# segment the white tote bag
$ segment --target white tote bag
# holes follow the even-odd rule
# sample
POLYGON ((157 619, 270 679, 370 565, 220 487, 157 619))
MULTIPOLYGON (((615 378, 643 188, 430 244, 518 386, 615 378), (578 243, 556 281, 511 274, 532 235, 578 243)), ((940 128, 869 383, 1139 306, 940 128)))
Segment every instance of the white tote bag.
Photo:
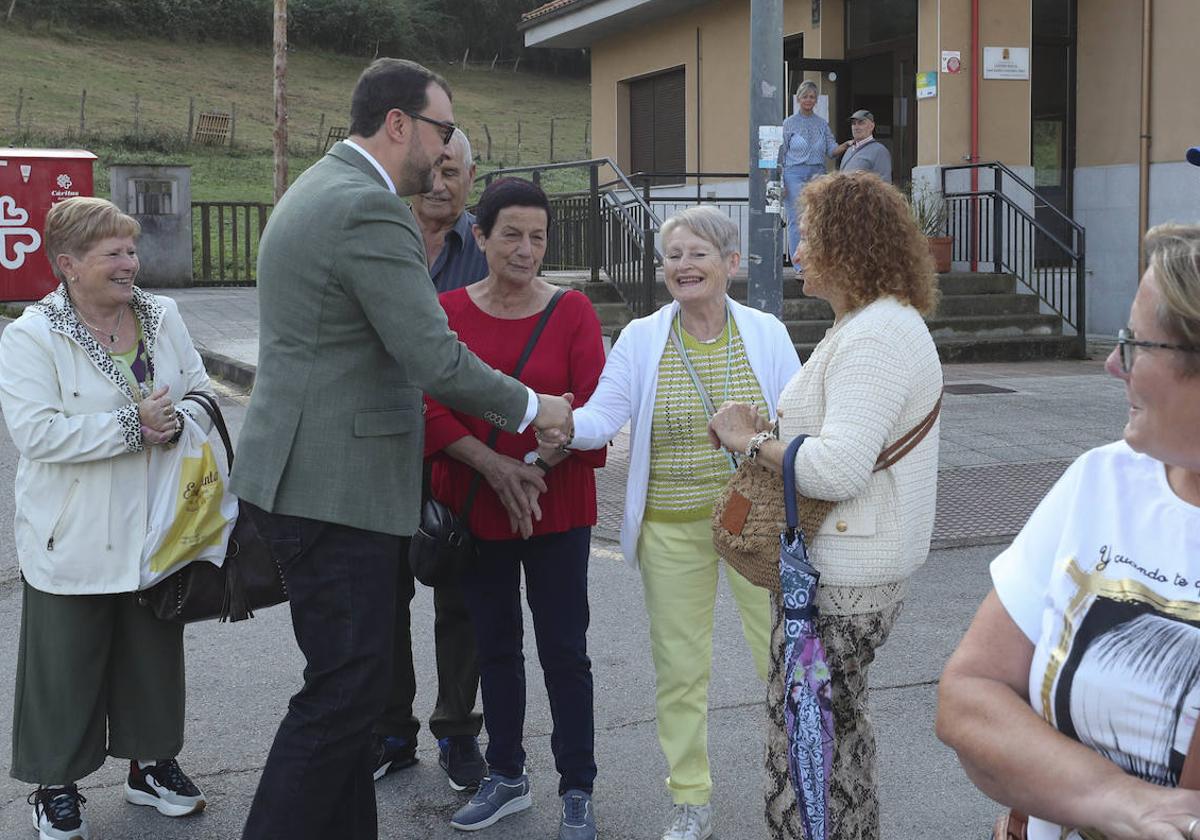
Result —
POLYGON ((200 426, 186 415, 181 437, 173 447, 155 446, 150 448, 148 474, 148 527, 142 555, 139 589, 147 589, 190 562, 205 561, 221 566, 224 562, 227 543, 238 514, 238 500, 228 489, 228 468, 215 457, 213 449, 200 426))

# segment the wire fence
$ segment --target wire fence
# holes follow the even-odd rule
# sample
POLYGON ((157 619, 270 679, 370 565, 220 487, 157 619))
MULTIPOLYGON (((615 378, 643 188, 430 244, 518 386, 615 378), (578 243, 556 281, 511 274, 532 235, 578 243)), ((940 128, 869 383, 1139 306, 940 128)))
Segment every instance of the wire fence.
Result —
MULTIPOLYGON (((139 148, 155 144, 172 149, 192 144, 244 150, 271 149, 274 118, 271 112, 246 108, 235 100, 223 102, 194 96, 183 100, 152 100, 135 93, 127 96, 109 91, 91 91, 81 88, 77 96, 60 93, 52 97, 18 88, 8 108, 0 101, 0 141, 19 144, 23 139, 59 138, 68 144, 89 141, 122 142, 139 148)), ((565 116, 503 116, 494 118, 460 120, 459 125, 470 138, 477 161, 499 167, 590 158, 591 119, 565 116)), ((346 136, 345 115, 295 109, 288 119, 289 152, 293 154, 322 154, 338 136, 346 136)))

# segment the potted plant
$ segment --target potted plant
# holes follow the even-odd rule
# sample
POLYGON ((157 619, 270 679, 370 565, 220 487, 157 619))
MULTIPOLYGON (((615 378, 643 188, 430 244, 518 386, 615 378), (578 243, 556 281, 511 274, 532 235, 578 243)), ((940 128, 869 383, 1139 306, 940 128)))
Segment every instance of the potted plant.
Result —
POLYGON ((940 193, 926 188, 918 188, 909 195, 909 203, 912 215, 918 227, 928 240, 936 271, 942 274, 951 270, 952 238, 946 235, 947 211, 946 204, 940 193))

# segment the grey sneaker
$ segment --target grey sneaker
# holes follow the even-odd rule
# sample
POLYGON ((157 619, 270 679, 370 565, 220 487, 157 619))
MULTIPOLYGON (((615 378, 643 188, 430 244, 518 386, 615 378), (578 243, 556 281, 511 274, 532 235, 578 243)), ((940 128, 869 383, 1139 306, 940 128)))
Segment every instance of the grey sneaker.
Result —
POLYGON ((475 831, 489 827, 502 818, 529 808, 532 804, 528 774, 523 774, 517 777, 507 777, 496 774, 490 774, 482 780, 479 788, 470 801, 455 813, 450 822, 453 828, 464 831, 475 831))
POLYGON ((674 806, 672 822, 662 835, 662 840, 705 840, 712 835, 712 807, 710 803, 700 806, 686 804, 674 806))
POLYGON ((562 797, 562 809, 558 840, 594 840, 597 836, 591 797, 589 793, 576 789, 570 789, 562 797))

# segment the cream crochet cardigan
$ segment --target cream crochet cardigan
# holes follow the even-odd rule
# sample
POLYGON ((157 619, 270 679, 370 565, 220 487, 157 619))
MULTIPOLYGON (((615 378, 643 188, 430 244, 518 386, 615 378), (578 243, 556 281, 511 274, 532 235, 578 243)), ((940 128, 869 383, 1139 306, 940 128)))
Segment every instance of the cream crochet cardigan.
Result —
POLYGON ((932 409, 942 390, 942 372, 936 348, 918 311, 888 296, 844 316, 827 333, 804 366, 789 382, 779 398, 781 437, 785 442, 804 432, 813 436, 801 445, 796 456, 796 483, 801 494, 838 502, 810 544, 811 559, 822 574, 818 605, 825 614, 844 615, 879 611, 903 599, 906 580, 927 558, 934 520, 940 421, 917 447, 887 471, 871 472, 879 453, 919 423, 932 409))

